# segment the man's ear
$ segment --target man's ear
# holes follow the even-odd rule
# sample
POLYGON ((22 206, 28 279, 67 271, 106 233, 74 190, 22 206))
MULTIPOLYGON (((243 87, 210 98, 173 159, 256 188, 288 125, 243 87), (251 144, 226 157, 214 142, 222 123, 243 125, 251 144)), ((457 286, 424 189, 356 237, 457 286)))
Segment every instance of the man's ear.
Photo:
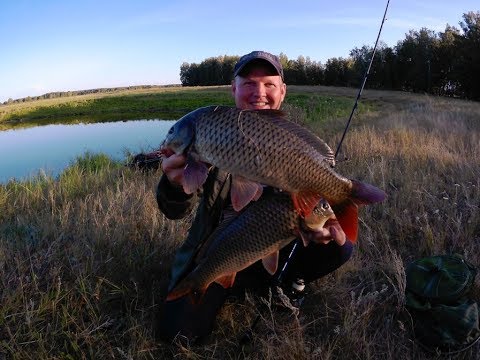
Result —
POLYGON ((286 85, 283 81, 282 83, 282 97, 281 102, 283 102, 285 98, 286 94, 286 85))
POLYGON ((232 96, 235 97, 236 88, 236 84, 235 79, 231 81, 231 88, 232 96))

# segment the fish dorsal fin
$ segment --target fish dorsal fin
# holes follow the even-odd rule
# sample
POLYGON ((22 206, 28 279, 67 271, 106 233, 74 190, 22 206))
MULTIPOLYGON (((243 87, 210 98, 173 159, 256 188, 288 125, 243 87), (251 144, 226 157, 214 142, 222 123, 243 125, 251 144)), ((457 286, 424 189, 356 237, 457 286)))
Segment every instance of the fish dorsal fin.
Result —
POLYGON ((353 243, 357 242, 358 232, 358 205, 352 201, 348 201, 333 207, 335 215, 347 238, 353 243))
POLYGON ((262 185, 237 175, 238 176, 232 176, 231 195, 231 200, 234 211, 239 211, 245 207, 249 202, 253 200, 257 200, 261 195, 263 191, 262 185))
POLYGON ((278 268, 279 251, 275 251, 262 259, 262 263, 264 267, 270 275, 274 275, 278 268))
POLYGON ((315 207, 319 202, 322 197, 320 194, 309 192, 300 192, 298 193, 291 193, 292 200, 293 202, 294 208, 300 216, 304 218, 310 215, 315 207))
POLYGON ((300 138, 326 158, 324 160, 333 168, 335 165, 335 156, 334 152, 328 144, 322 139, 306 128, 288 119, 288 115, 282 110, 264 109, 262 110, 242 110, 245 112, 250 112, 255 114, 261 118, 266 118, 270 124, 280 127, 300 138))
POLYGON ((202 162, 194 160, 193 156, 187 156, 186 165, 184 169, 183 186, 184 192, 187 194, 192 194, 201 187, 206 180, 208 175, 208 168, 206 164, 202 162))

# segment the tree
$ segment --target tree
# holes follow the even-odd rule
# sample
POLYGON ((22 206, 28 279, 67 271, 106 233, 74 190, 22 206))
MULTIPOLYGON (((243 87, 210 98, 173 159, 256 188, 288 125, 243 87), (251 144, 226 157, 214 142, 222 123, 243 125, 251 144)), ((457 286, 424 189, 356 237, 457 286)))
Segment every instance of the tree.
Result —
POLYGON ((180 79, 182 86, 192 86, 191 72, 191 68, 189 63, 185 62, 183 62, 180 68, 180 79))
POLYGON ((461 87, 466 97, 475 100, 480 100, 480 21, 480 12, 469 12, 463 15, 464 21, 459 23, 463 31, 463 36, 458 36, 458 47, 457 58, 455 62, 455 72, 461 87))
POLYGON ((438 37, 439 39, 435 57, 437 62, 437 68, 435 72, 436 80, 435 78, 436 88, 433 89, 434 93, 442 95, 458 95, 461 89, 455 69, 460 35, 460 30, 447 24, 445 31, 439 33, 438 37))
POLYGON ((345 59, 340 57, 338 58, 332 58, 327 61, 325 68, 325 85, 336 86, 351 86, 353 82, 353 67, 354 63, 353 59, 345 59))
POLYGON ((432 87, 432 63, 434 50, 437 45, 437 39, 434 31, 423 28, 419 31, 410 30, 406 37, 406 39, 397 43, 396 51, 397 55, 397 70, 400 75, 402 90, 418 92, 430 92, 432 87))

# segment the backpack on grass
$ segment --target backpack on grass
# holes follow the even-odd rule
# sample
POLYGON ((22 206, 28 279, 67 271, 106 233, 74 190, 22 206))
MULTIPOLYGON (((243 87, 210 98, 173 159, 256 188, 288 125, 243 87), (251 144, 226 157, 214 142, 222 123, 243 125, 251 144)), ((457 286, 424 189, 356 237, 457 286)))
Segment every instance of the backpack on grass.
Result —
POLYGON ((467 296, 474 284, 476 269, 458 254, 433 256, 420 259, 408 264, 406 271, 406 306, 412 317, 416 340, 428 350, 435 350, 443 352, 456 352, 464 350, 471 346, 480 339, 479 310, 477 303, 467 296))

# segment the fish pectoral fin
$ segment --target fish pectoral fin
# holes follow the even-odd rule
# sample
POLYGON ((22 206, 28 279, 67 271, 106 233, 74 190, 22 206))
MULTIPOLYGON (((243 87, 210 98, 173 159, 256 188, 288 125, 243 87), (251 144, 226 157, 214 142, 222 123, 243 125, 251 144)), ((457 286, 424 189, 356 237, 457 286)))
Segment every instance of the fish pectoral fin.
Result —
POLYGON ((208 168, 206 164, 202 162, 194 160, 193 157, 188 156, 184 170, 183 179, 183 189, 186 194, 191 194, 201 187, 206 180, 208 175, 208 168))
POLYGON ((333 206, 333 209, 336 217, 346 236, 351 242, 355 243, 357 239, 358 235, 358 205, 354 201, 348 200, 347 201, 337 205, 333 206))
POLYGON ((219 284, 224 288, 227 289, 232 287, 234 283, 236 275, 236 273, 232 273, 232 274, 225 275, 213 281, 219 284))
POLYGON ((304 218, 310 215, 315 207, 319 202, 322 197, 320 194, 309 192, 300 192, 298 193, 292 193, 291 195, 294 206, 295 209, 300 216, 304 218))
POLYGON ((304 229, 305 228, 301 226, 294 228, 294 234, 296 238, 300 238, 301 239, 304 246, 305 247, 307 247, 309 245, 310 241, 307 236, 308 232, 308 231, 304 229))
POLYGON ((232 179, 231 193, 231 197, 232 205, 235 211, 239 211, 245 207, 249 202, 253 200, 257 200, 261 195, 263 191, 262 185, 258 183, 244 178, 240 176, 234 176, 232 179))
POLYGON ((278 268, 279 251, 275 251, 262 259, 262 263, 267 272, 271 275, 275 274, 278 268))
POLYGON ((310 241, 307 237, 307 232, 302 230, 301 229, 298 233, 299 236, 302 241, 302 242, 305 248, 306 247, 309 245, 310 241))

